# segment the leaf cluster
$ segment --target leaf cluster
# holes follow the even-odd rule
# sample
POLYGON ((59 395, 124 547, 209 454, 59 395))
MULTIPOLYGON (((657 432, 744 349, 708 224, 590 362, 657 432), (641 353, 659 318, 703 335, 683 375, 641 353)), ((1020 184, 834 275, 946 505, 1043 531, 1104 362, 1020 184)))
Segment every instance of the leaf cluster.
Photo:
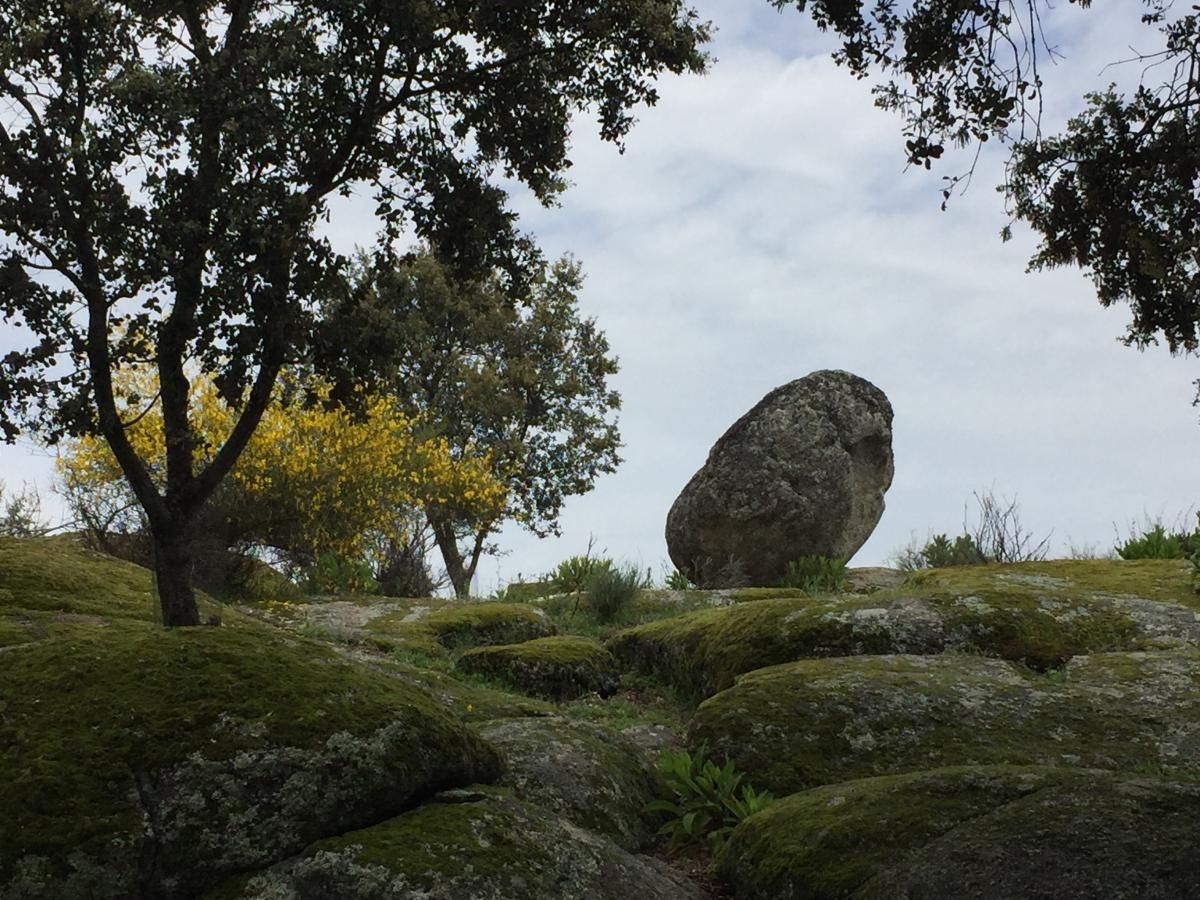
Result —
POLYGON ((705 757, 705 749, 702 745, 695 753, 664 751, 656 767, 673 796, 654 800, 646 806, 647 811, 667 814, 670 818, 659 830, 659 834, 668 837, 670 848, 677 849, 705 841, 714 853, 721 848, 736 825, 745 818, 767 807, 775 798, 768 792, 758 792, 744 780, 744 774, 736 771, 733 762, 727 758, 722 766, 705 757))

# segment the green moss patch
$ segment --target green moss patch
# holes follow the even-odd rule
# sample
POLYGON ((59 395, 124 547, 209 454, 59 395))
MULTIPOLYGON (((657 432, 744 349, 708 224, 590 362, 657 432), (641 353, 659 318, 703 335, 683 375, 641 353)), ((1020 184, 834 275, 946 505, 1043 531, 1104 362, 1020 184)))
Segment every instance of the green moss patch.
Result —
POLYGON ((1200 645, 1199 607, 1186 570, 1174 561, 1067 561, 1063 562, 939 570, 919 574, 902 588, 840 597, 766 599, 696 612, 627 629, 606 642, 623 667, 661 679, 697 701, 731 685, 737 675, 765 666, 803 658, 900 653, 925 654, 951 649, 971 651, 1022 662, 1038 670, 1058 668, 1074 656, 1087 653, 1200 645), (1114 588, 1103 588, 1106 569, 1112 573, 1114 588))
POLYGON ((481 647, 466 651, 456 661, 456 668, 463 673, 494 679, 528 695, 555 701, 568 701, 590 693, 607 696, 616 692, 618 684, 618 669, 616 661, 608 651, 594 642, 585 638, 569 636, 555 636, 506 645, 481 647))
MULTIPOLYGON (((162 619, 154 593, 152 573, 146 568, 84 548, 76 539, 66 536, 46 538, 0 538, 0 647, 64 633, 64 626, 88 622, 99 624, 116 619, 154 622, 162 619)), ((246 624, 246 617, 200 593, 197 598, 202 620, 214 617, 227 624, 246 624)))
POLYGON ((190 896, 223 873, 272 862, 316 839, 392 815, 434 789, 495 776, 498 762, 492 751, 420 690, 352 664, 313 642, 266 637, 262 629, 205 628, 167 630, 127 619, 104 626, 65 623, 54 635, 0 652, 0 763, 6 776, 0 783, 0 892, 31 890, 32 879, 50 880, 46 895, 64 898, 133 894, 137 884, 170 896, 190 896))
POLYGON ((1181 897, 1194 895, 1200 870, 1193 858, 1200 829, 1195 813, 1200 787, 1102 772, 1002 766, 954 768, 829 785, 787 797, 737 826, 719 859, 720 876, 745 900, 925 897, 978 897, 996 899, 1020 897, 1088 898, 1110 896, 1181 897))
POLYGON ((435 897, 447 900, 533 900, 540 897, 561 900, 699 900, 700 892, 656 860, 631 855, 606 839, 581 830, 544 809, 491 790, 454 791, 392 820, 312 845, 302 857, 220 892, 221 900, 269 896, 350 898, 357 900, 409 897, 435 897))
POLYGON ((1200 775, 1200 652, 1160 651, 1148 653, 1116 653, 1077 657, 1061 672, 1047 677, 1008 662, 969 655, 850 657, 799 661, 750 673, 700 706, 689 728, 689 745, 706 744, 713 756, 729 755, 756 785, 783 794, 849 779, 964 764, 998 764, 1075 766, 1194 779, 1200 775))
POLYGON ((529 604, 489 602, 454 603, 439 607, 424 607, 400 611, 373 619, 365 627, 370 634, 393 642, 398 649, 417 650, 434 654, 441 651, 524 641, 556 634, 557 629, 543 610, 529 604))

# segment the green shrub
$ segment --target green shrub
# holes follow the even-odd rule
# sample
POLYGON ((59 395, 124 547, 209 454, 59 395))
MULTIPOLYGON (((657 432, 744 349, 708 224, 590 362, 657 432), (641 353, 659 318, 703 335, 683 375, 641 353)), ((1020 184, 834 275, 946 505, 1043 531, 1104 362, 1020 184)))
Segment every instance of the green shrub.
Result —
POLYGON ((587 581, 585 587, 589 606, 595 613, 598 620, 603 623, 612 622, 628 604, 633 601, 645 584, 640 571, 632 565, 618 567, 610 563, 596 569, 587 581))
POLYGON ((1169 532, 1160 520, 1142 529, 1141 533, 1131 532, 1128 538, 1120 545, 1114 548, 1120 558, 1126 560, 1149 559, 1195 559, 1200 551, 1200 528, 1190 533, 1181 529, 1169 532))
POLYGON ((690 590, 695 589, 695 586, 685 573, 677 569, 672 569, 667 572, 664 580, 664 584, 667 589, 674 590, 690 590))
POLYGON ((378 586, 373 577, 370 565, 361 560, 348 560, 332 552, 326 552, 319 555, 315 563, 305 569, 301 581, 301 589, 307 593, 318 594, 368 593, 376 591, 378 586))
POLYGON ((685 751, 662 753, 657 767, 672 794, 671 798, 652 801, 646 808, 648 812, 665 812, 670 818, 659 830, 659 834, 667 836, 672 850, 707 840, 713 852, 719 850, 734 827, 743 819, 765 808, 775 798, 768 792, 757 792, 743 781, 745 775, 735 771, 733 762, 727 757, 722 767, 705 758, 705 749, 702 745, 693 755, 685 751))
POLYGON ((558 593, 577 593, 584 590, 592 578, 603 571, 611 571, 615 566, 610 559, 593 557, 589 555, 574 556, 560 562, 554 571, 547 576, 558 593))
POLYGON ((821 556, 805 556, 788 563, 786 571, 779 585, 781 587, 801 589, 810 594, 825 593, 833 593, 843 589, 846 584, 846 560, 821 556))

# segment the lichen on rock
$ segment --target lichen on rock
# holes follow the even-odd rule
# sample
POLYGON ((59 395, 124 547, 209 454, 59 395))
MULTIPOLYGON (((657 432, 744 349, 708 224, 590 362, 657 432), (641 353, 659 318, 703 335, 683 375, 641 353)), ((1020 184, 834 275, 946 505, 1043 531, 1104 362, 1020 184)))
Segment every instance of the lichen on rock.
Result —
POLYGON ((756 785, 781 794, 850 779, 963 764, 997 764, 1075 766, 1200 778, 1200 652, 1191 650, 1098 654, 1076 657, 1060 672, 1043 675, 1013 663, 968 654, 850 657, 800 661, 755 671, 700 705, 689 727, 689 745, 705 744, 714 756, 729 755, 756 785))
POLYGON ((1098 897, 1179 898, 1200 895, 1200 867, 1194 852, 1200 837, 1200 786, 1094 770, 992 766, 951 768, 844 782, 793 794, 744 821, 734 831, 719 859, 719 872, 741 900, 814 900, 972 897, 987 900, 1042 897, 1060 900, 1091 900, 1098 897))
POLYGON ((481 726, 479 734, 501 753, 505 766, 499 784, 511 787, 518 798, 544 807, 583 828, 609 838, 627 850, 642 850, 652 841, 657 819, 644 811, 647 804, 662 794, 661 778, 648 756, 634 742, 598 725, 556 717, 502 720, 481 726))
POLYGON ((1200 646, 1200 607, 1185 570, 1177 561, 1062 561, 997 567, 967 567, 919 573, 902 586, 865 595, 766 598, 694 612, 626 629, 605 644, 625 668, 666 681, 686 696, 699 700, 731 685, 737 676, 754 669, 798 659, 848 655, 939 653, 945 650, 972 651, 1021 662, 1040 670, 1058 668, 1073 656, 1095 652, 1200 646), (1104 590, 1106 571, 1123 591, 1104 590))
POLYGON ((266 865, 300 850, 309 842, 396 814, 433 790, 496 777, 500 761, 491 748, 419 690, 363 668, 310 641, 287 639, 260 626, 165 630, 132 620, 116 620, 104 627, 78 624, 0 653, 0 764, 6 774, 0 785, 0 895, 69 899, 116 895, 193 896, 229 872, 266 865))
POLYGON ((270 897, 292 900, 399 900, 406 897, 427 900, 562 900, 701 900, 697 887, 656 859, 631 854, 604 838, 584 830, 540 806, 523 802, 493 788, 450 792, 394 819, 309 846, 304 854, 248 879, 240 879, 208 899, 245 900, 270 897))

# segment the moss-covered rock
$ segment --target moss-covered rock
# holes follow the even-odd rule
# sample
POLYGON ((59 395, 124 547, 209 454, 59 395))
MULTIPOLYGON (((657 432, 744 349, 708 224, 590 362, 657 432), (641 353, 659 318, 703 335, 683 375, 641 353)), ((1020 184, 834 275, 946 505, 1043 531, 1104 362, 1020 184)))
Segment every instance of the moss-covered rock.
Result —
POLYGON ((417 689, 357 666, 316 643, 268 635, 264 626, 164 630, 149 623, 117 619, 105 624, 59 623, 52 634, 7 648, 0 656, 0 864, 0 896, 60 899, 139 896, 192 897, 227 873, 262 866, 299 851, 309 842, 392 816, 437 789, 496 777, 500 761, 491 748, 417 689))
POLYGON ((499 784, 510 786, 518 798, 546 808, 581 827, 607 837, 628 850, 642 849, 652 841, 656 821, 645 813, 645 805, 663 793, 659 775, 647 755, 632 741, 597 725, 556 717, 519 719, 493 722, 480 728, 481 735, 502 754, 505 769, 499 784))
POLYGON ((627 853, 607 839, 584 830, 544 809, 491 790, 449 792, 414 810, 377 825, 314 844, 302 856, 260 874, 227 886, 208 900, 244 898, 293 898, 297 900, 396 900, 401 897, 428 900, 572 900, 699 900, 700 894, 692 884, 659 861, 627 853))
POLYGON ((434 653, 480 646, 516 643, 557 634, 557 628, 543 610, 530 604, 484 601, 465 603, 454 602, 445 605, 416 606, 372 619, 366 626, 367 632, 379 639, 390 640, 400 649, 434 653))
POLYGON ((698 611, 625 630, 605 643, 624 667, 665 681, 696 701, 730 686, 737 675, 765 666, 803 658, 901 653, 928 654, 950 649, 970 650, 1026 663, 1037 669, 1055 668, 1077 654, 1200 645, 1200 600, 1192 590, 1188 570, 1177 561, 1064 561, 940 570, 918 573, 901 588, 860 595, 814 598, 775 598, 698 611))
POLYGON ((1144 653, 1117 653, 1075 657, 1062 672, 1042 675, 1010 662, 971 655, 849 657, 801 661, 756 671, 700 705, 689 727, 689 745, 706 744, 714 756, 729 755, 756 785, 780 794, 855 778, 963 764, 999 764, 1075 766, 1200 778, 1200 651, 1159 651, 1144 653))
POLYGON ((1200 896, 1200 866, 1195 849, 1200 841, 1200 786, 1089 770, 1004 767, 956 768, 846 782, 793 794, 737 826, 719 859, 719 872, 741 900, 892 900, 896 898, 945 898, 1091 900, 1098 897, 1173 898, 1200 896))
MULTIPOLYGON (((159 621, 159 606, 153 591, 152 573, 145 567, 86 549, 74 538, 61 536, 49 538, 0 538, 0 646, 9 646, 70 630, 81 622, 102 625, 114 620, 159 621)), ((215 617, 227 622, 246 618, 200 594, 198 602, 203 620, 215 617)))
POLYGON ((617 663, 610 653, 598 644, 586 638, 571 636, 555 636, 511 644, 474 648, 463 653, 455 663, 457 669, 467 674, 478 675, 499 681, 529 695, 555 701, 569 701, 590 693, 608 696, 617 691, 619 675, 617 663))

